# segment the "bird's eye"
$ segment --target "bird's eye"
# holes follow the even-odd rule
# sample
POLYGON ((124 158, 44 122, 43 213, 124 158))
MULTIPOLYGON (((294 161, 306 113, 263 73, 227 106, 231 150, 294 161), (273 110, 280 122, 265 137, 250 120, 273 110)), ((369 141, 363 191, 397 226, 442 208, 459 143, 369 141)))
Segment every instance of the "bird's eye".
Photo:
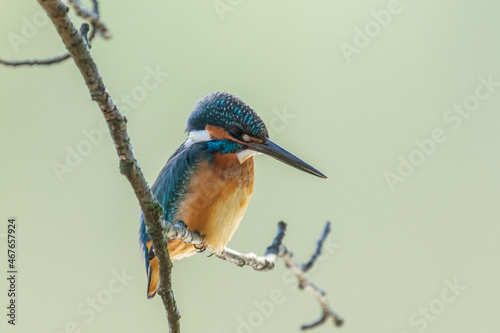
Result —
POLYGON ((240 139, 243 134, 242 130, 236 127, 234 127, 229 130, 229 134, 234 138, 236 139, 240 139))

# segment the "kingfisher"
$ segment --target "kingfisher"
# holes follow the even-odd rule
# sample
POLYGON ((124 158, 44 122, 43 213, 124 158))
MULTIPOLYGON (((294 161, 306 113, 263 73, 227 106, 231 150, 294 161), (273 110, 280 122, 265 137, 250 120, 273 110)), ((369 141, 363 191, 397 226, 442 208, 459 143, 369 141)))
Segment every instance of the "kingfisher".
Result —
MULTIPOLYGON (((204 243, 200 246, 185 243, 177 239, 168 241, 168 252, 172 261, 184 258, 209 248, 212 252, 220 253, 232 237, 240 223, 248 206, 254 185, 254 155, 265 154, 298 169, 321 178, 327 178, 324 174, 269 139, 268 131, 264 123, 254 110, 237 97, 225 92, 215 92, 204 97, 196 104, 186 123, 187 140, 177 149, 160 172, 152 187, 153 192, 164 211, 163 219, 170 222, 182 221, 193 231, 204 237, 204 243)), ((141 212, 139 238, 145 262, 148 281, 147 298, 155 297, 159 280, 158 262, 141 212)))

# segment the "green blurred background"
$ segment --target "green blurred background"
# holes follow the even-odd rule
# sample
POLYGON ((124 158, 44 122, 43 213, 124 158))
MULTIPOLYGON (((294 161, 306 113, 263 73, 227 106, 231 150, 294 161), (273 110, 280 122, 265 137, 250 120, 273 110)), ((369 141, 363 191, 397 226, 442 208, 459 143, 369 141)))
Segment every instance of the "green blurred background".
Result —
MULTIPOLYGON (((499 330, 499 259, 500 137, 498 133, 500 94, 499 2, 361 1, 192 1, 150 0, 132 2, 101 1, 101 13, 113 36, 108 42, 96 37, 91 50, 109 91, 126 114, 134 151, 148 180, 151 184, 171 153, 185 140, 184 122, 197 99, 212 91, 223 90, 233 93, 252 106, 268 124, 273 139, 329 175, 326 181, 307 175, 265 156, 256 157, 256 184, 251 205, 229 247, 262 254, 274 236, 278 220, 285 220, 289 226, 286 242, 300 260, 309 257, 326 220, 332 221, 332 236, 317 268, 309 276, 327 291, 332 307, 347 320, 339 332, 493 332, 499 330), (448 109, 464 103, 473 111, 460 114, 448 109), (436 128, 442 132, 440 144, 428 142, 436 128), (387 173, 405 182, 387 183, 387 173), (419 150, 416 140, 427 147, 428 156, 419 150), (400 166, 411 159, 417 167, 400 166), (487 87, 479 79, 494 81, 487 87), (156 82, 149 73, 158 71, 156 82)), ((117 156, 108 134, 99 130, 102 117, 72 60, 48 67, 0 68, 1 212, 0 253, 6 252, 5 234, 8 216, 18 219, 18 324, 15 328, 6 323, 7 281, 0 278, 1 331, 24 332, 167 332, 167 323, 160 299, 146 300, 146 278, 137 240, 139 207, 128 182, 119 174, 117 156), (81 157, 67 160, 70 151, 84 152, 81 157), (55 172, 54 165, 66 165, 65 174, 55 172)), ((273 272, 263 273, 225 263, 204 253, 175 263, 173 280, 184 332, 296 332, 301 324, 318 318, 319 308, 312 296, 298 291, 281 263, 273 272), (274 304, 272 294, 282 296, 274 304)), ((44 20, 37 1, 4 2, 0 14, 0 57, 9 59, 46 58, 65 50, 51 23, 44 20)), ((315 332, 331 332, 337 330, 327 323, 315 332)), ((2 254, 0 268, 7 271, 7 257, 2 254)))

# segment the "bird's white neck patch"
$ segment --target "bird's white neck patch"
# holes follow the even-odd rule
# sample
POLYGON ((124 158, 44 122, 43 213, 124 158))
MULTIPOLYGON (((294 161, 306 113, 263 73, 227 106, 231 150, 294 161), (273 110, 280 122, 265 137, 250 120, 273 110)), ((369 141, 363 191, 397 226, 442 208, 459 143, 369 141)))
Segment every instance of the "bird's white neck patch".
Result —
POLYGON ((193 131, 190 131, 187 139, 184 145, 188 147, 195 143, 200 142, 204 142, 212 140, 211 136, 210 135, 207 130, 197 130, 193 131))
POLYGON ((207 130, 197 130, 189 132, 188 139, 190 139, 196 142, 202 142, 209 141, 212 139, 210 135, 207 130))
POLYGON ((244 163, 247 159, 255 155, 257 155, 261 153, 248 149, 246 149, 236 154, 240 164, 244 163))

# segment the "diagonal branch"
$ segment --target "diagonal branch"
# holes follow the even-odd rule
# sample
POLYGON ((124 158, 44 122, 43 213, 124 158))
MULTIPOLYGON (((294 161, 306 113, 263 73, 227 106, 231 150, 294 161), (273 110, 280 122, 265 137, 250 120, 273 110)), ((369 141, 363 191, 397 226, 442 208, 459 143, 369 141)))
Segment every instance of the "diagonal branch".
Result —
POLYGON ((176 305, 171 282, 171 272, 172 266, 167 248, 167 239, 162 222, 163 211, 154 196, 149 187, 134 155, 126 129, 126 119, 115 104, 108 92, 96 65, 90 53, 86 38, 76 29, 68 15, 68 8, 59 0, 38 0, 51 19, 68 51, 81 73, 89 90, 91 97, 99 106, 107 122, 119 159, 120 171, 128 180, 132 186, 143 212, 148 233, 150 234, 159 264, 160 278, 158 293, 161 297, 165 307, 170 328, 170 332, 176 333, 180 332, 180 315, 176 305))

